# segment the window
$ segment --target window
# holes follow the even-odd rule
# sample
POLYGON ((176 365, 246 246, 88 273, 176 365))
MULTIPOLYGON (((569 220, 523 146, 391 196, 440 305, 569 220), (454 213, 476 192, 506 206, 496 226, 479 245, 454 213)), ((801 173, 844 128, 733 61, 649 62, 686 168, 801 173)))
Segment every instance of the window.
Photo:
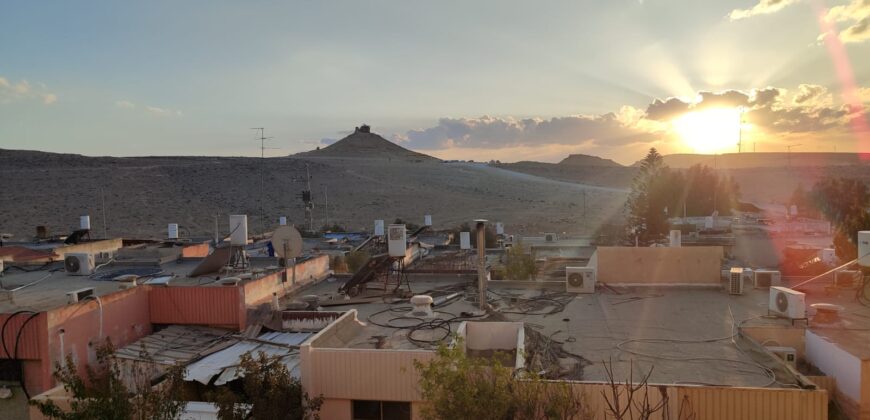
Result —
POLYGON ((411 407, 410 402, 371 401, 359 400, 354 400, 352 403, 352 418, 355 420, 411 420, 411 407))

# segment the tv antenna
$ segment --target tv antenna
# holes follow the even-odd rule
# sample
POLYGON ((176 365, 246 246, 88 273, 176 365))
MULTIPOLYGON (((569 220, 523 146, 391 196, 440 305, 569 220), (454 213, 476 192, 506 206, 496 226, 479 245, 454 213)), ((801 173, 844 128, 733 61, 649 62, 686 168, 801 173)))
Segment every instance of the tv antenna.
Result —
POLYGON ((272 147, 266 147, 265 145, 267 140, 273 139, 273 137, 267 137, 264 135, 265 127, 256 127, 250 129, 259 131, 259 137, 254 140, 260 140, 261 146, 260 185, 259 198, 261 233, 266 232, 265 221, 264 201, 263 199, 264 193, 265 163, 265 150, 270 149, 279 149, 272 147))

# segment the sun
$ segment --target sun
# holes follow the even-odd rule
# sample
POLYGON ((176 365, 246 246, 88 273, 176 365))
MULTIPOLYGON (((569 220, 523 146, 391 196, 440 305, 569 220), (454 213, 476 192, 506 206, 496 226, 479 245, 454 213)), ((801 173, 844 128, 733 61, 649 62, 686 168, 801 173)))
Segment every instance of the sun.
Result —
POLYGON ((722 152, 736 147, 740 139, 741 121, 741 110, 737 108, 717 108, 690 112, 677 118, 672 122, 674 130, 682 139, 687 146, 696 152, 708 154, 722 152))

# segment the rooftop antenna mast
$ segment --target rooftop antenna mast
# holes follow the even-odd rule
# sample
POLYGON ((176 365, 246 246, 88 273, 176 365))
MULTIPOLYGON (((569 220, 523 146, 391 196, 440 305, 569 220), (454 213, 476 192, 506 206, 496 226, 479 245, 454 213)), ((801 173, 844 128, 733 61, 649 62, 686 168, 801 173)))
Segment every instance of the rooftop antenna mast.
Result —
POLYGON ((259 131, 259 137, 255 139, 261 141, 261 148, 260 183, 259 199, 261 232, 262 233, 266 232, 265 222, 264 199, 263 201, 264 191, 265 163, 265 149, 278 149, 276 148, 266 147, 264 143, 268 140, 273 139, 273 137, 264 137, 264 127, 256 127, 250 129, 259 131))
POLYGON ((742 153, 742 130, 744 121, 743 116, 744 116, 745 108, 741 106, 738 109, 739 113, 738 120, 738 153, 742 153))

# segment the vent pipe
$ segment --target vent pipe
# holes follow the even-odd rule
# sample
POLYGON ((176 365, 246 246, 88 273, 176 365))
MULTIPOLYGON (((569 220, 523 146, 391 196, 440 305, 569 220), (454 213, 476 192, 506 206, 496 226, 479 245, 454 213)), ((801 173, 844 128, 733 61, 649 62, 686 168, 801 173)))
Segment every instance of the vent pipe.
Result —
POLYGON ((475 220, 477 232, 478 267, 479 306, 482 312, 487 310, 487 276, 485 252, 486 244, 485 234, 486 224, 487 220, 479 219, 475 220))

